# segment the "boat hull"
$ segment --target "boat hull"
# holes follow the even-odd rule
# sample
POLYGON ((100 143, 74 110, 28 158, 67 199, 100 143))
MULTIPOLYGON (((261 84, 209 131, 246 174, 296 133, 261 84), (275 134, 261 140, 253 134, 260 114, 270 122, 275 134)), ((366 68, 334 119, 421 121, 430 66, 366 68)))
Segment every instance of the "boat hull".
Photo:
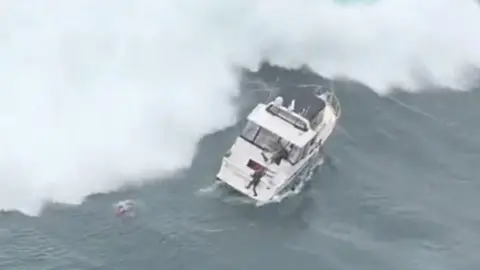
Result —
POLYGON ((323 156, 319 148, 310 157, 305 160, 303 165, 294 173, 286 179, 280 180, 283 184, 274 189, 267 186, 263 181, 256 187, 257 195, 255 197, 252 188, 247 189, 246 187, 250 181, 251 178, 235 171, 229 164, 224 161, 221 168, 216 176, 216 180, 225 184, 229 187, 239 192, 260 204, 266 204, 279 201, 280 198, 282 198, 296 190, 300 186, 311 178, 311 174, 319 167, 323 159, 323 156))

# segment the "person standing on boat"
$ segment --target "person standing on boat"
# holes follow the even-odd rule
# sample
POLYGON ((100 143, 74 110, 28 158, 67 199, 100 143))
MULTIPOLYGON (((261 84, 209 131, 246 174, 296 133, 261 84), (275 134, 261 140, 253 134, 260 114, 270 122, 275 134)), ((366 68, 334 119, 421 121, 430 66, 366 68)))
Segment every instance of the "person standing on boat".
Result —
POLYGON ((275 163, 276 165, 280 165, 280 164, 283 159, 287 159, 289 155, 289 153, 285 148, 281 147, 271 158, 271 163, 275 163))
POLYGON ((254 196, 257 196, 256 188, 259 183, 261 179, 265 174, 266 172, 265 173, 266 168, 262 166, 258 166, 252 175, 252 179, 246 187, 246 189, 248 189, 252 186, 253 186, 252 189, 254 193, 254 196))

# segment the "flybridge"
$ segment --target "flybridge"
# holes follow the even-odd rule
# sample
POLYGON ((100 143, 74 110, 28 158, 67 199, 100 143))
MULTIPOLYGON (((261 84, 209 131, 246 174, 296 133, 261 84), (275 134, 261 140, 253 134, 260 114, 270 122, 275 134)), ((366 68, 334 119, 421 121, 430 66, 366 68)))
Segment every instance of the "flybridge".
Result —
POLYGON ((294 111, 295 103, 293 100, 288 108, 283 105, 283 97, 277 97, 274 101, 268 104, 258 104, 256 108, 249 114, 247 118, 252 125, 257 125, 263 129, 265 129, 272 133, 277 135, 297 146, 302 147, 310 141, 315 135, 315 131, 311 129, 308 120, 294 111))
POLYGON ((304 92, 303 95, 293 98, 288 96, 287 99, 291 102, 287 109, 283 104, 283 97, 278 97, 267 106, 266 110, 269 114, 277 117, 292 125, 297 129, 305 132, 307 131, 316 129, 323 119, 323 111, 326 106, 326 102, 333 103, 334 109, 339 114, 338 102, 335 96, 327 92, 323 92, 323 96, 315 92, 304 92))
POLYGON ((300 117, 295 115, 291 112, 286 110, 285 109, 280 107, 276 104, 271 104, 267 106, 266 111, 273 115, 278 117, 285 121, 286 122, 294 126, 294 127, 303 131, 307 131, 309 130, 309 126, 307 122, 303 119, 300 117))

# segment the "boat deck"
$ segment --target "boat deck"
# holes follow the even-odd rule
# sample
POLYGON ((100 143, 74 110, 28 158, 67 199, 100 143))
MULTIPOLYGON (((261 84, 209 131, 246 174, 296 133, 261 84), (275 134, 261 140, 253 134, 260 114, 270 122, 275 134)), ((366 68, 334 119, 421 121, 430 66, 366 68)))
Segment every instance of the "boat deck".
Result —
POLYGON ((282 183, 276 183, 275 178, 268 174, 262 178, 260 182, 256 188, 257 196, 254 196, 253 187, 247 188, 249 183, 252 179, 252 177, 241 170, 237 168, 232 164, 225 160, 224 161, 224 165, 217 175, 217 179, 229 185, 235 189, 241 192, 255 200, 261 202, 266 202, 270 200, 275 194, 277 189, 282 183))

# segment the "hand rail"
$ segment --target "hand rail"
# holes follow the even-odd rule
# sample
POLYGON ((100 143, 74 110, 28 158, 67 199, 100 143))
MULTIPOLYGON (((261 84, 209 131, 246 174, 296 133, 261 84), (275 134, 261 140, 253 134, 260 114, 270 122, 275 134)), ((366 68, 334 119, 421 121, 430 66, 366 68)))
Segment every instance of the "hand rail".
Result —
POLYGON ((341 115, 341 108, 340 103, 338 99, 334 93, 332 92, 328 92, 326 95, 328 104, 331 104, 335 114, 337 117, 338 119, 341 115))
POLYGON ((337 118, 341 117, 341 108, 340 103, 333 90, 323 86, 316 86, 314 90, 312 91, 315 91, 315 95, 319 98, 323 98, 327 103, 331 105, 337 118))
MULTIPOLYGON (((252 180, 252 175, 242 170, 237 166, 231 162, 224 158, 224 161, 227 166, 235 170, 235 173, 240 175, 247 180, 250 181, 252 180)), ((266 167, 266 172, 265 176, 269 177, 271 179, 265 179, 263 176, 260 180, 260 182, 263 182, 266 186, 270 187, 274 187, 275 186, 272 182, 276 175, 276 172, 266 167)))

